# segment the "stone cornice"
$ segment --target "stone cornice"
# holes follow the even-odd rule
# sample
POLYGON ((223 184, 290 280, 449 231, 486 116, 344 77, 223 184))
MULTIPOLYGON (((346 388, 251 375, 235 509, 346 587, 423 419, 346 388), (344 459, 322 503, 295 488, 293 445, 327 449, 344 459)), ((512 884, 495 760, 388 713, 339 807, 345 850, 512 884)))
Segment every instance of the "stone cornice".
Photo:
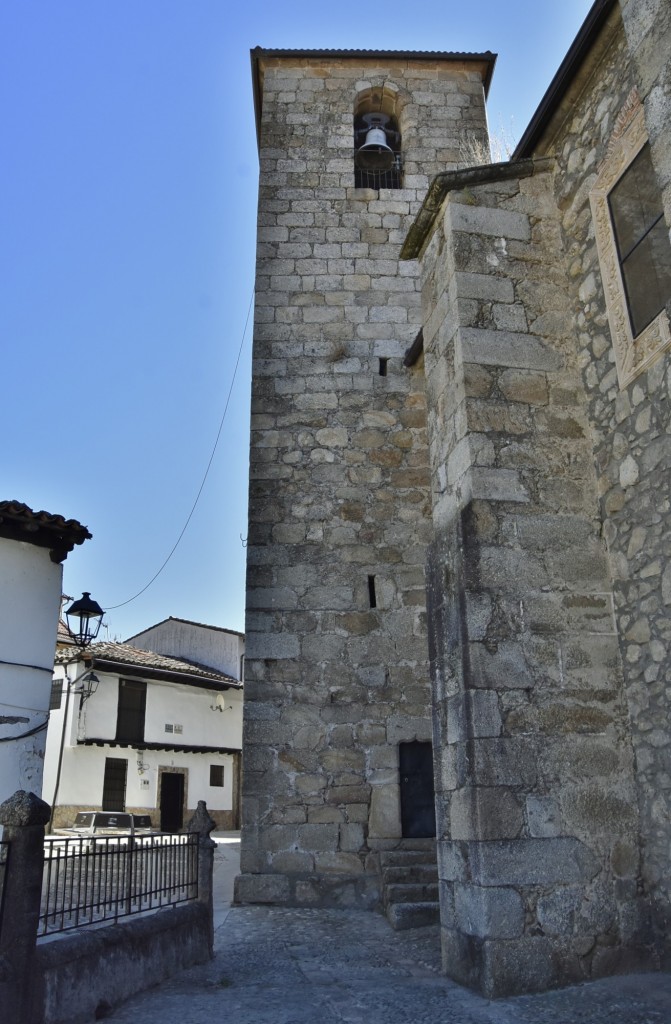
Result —
POLYGON ((494 183, 500 181, 531 176, 537 171, 547 169, 553 162, 548 159, 538 160, 528 159, 480 165, 444 172, 433 178, 423 203, 409 231, 400 253, 400 260, 408 260, 417 258, 431 232, 435 219, 450 191, 460 190, 477 185, 494 183))

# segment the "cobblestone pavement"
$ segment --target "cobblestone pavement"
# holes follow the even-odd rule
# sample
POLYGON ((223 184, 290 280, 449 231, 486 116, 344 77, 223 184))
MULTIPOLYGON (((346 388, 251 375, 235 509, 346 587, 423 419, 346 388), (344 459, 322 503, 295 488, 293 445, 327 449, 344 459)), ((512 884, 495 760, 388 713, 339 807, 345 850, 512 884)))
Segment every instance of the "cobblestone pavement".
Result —
POLYGON ((440 952, 437 926, 395 934, 381 915, 353 910, 294 910, 256 906, 233 908, 221 915, 216 934, 216 957, 211 963, 182 972, 167 982, 129 1001, 106 1018, 117 1024, 208 1024, 214 1021, 231 1021, 237 1024, 321 1024, 401 1024, 431 1022, 449 1024, 671 1024, 671 976, 650 974, 616 978, 546 994, 490 1002, 458 986, 439 974, 440 952))

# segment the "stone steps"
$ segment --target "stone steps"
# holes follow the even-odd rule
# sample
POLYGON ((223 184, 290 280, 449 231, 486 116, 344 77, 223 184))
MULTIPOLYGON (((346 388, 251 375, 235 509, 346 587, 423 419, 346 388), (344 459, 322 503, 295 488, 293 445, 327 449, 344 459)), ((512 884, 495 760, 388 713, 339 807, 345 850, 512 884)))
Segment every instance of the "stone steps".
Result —
POLYGON ((407 862, 414 859, 419 861, 423 859, 427 862, 435 862, 436 856, 436 839, 406 839, 402 840, 404 846, 380 851, 381 863, 386 864, 407 862))
POLYGON ((439 906, 438 902, 420 902, 416 903, 402 903, 392 904, 387 908, 386 915, 394 930, 403 930, 421 927, 439 923, 440 919, 439 906))
POLYGON ((438 903, 438 886, 437 882, 428 884, 418 883, 404 883, 384 885, 383 892, 387 905, 402 903, 418 903, 431 902, 438 903))
POLYGON ((382 902, 384 911, 394 930, 401 930, 439 923, 439 903, 435 840, 414 840, 410 845, 380 853, 380 865, 382 880, 382 902))
POLYGON ((417 863, 406 866, 397 866, 383 867, 382 872, 383 885, 392 885, 396 883, 417 883, 428 884, 437 882, 438 876, 436 864, 417 863))

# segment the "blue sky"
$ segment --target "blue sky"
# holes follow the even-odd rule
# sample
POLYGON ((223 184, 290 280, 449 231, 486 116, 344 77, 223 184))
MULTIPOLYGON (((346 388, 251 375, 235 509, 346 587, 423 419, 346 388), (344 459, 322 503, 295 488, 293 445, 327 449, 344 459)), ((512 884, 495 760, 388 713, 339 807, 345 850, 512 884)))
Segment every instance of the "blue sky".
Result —
MULTIPOLYGON (((333 6, 302 2, 235 4, 218 0, 7 0, 0 9, 0 108, 4 154, 0 164, 0 337, 4 356, 0 384, 0 497, 77 519, 88 526, 94 538, 67 557, 64 590, 77 597, 86 588, 107 609, 126 601, 143 588, 168 556, 191 510, 219 429, 253 290, 257 163, 249 58, 251 47, 491 50, 499 54, 488 105, 491 131, 518 139, 590 7, 589 1, 485 0, 371 4, 342 0, 333 6)), ((251 339, 249 330, 210 474, 188 528, 166 569, 139 598, 107 614, 108 637, 122 639, 170 615, 243 630, 244 581, 251 339)))

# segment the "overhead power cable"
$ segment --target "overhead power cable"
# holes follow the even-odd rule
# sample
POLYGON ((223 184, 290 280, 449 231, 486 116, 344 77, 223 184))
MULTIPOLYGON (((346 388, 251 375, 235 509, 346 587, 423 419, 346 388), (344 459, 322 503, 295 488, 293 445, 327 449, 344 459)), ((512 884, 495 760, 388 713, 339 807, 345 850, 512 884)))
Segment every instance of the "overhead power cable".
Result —
POLYGON ((204 475, 188 516, 173 546, 164 561, 154 575, 138 592, 128 599, 116 605, 108 606, 104 611, 110 611, 126 606, 140 596, 156 581, 170 561, 185 533, 197 506, 209 473, 218 445, 225 420, 238 370, 254 299, 254 292, 252 292, 241 340, 225 405, 215 440, 204 475))

